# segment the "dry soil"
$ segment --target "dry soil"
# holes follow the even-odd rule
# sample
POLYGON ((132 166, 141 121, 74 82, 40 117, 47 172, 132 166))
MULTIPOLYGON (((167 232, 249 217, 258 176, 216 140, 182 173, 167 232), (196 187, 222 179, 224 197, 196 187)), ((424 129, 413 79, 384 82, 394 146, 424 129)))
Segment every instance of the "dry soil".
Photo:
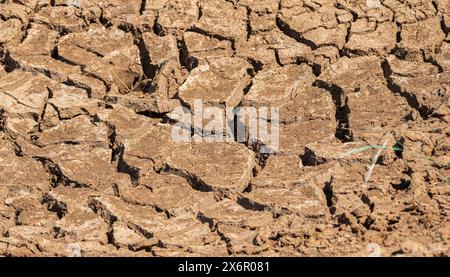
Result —
POLYGON ((0 0, 0 256, 312 256, 354 255, 359 256, 448 256, 450 252, 450 138, 450 0, 136 0, 0 0), (276 154, 262 155, 257 144, 239 143, 178 143, 171 140, 171 126, 177 122, 167 114, 180 105, 191 107, 192 100, 201 98, 208 104, 222 107, 275 106, 280 108, 280 146, 276 154))

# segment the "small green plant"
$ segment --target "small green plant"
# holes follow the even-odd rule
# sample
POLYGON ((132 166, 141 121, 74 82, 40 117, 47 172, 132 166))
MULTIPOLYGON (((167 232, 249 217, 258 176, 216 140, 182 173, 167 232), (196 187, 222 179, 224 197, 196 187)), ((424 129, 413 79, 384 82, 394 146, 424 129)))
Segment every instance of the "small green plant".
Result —
MULTIPOLYGON (((396 144, 392 146, 380 145, 370 145, 353 149, 342 154, 341 153, 341 157, 345 157, 357 154, 366 151, 370 149, 380 149, 380 150, 375 157, 377 158, 373 160, 379 159, 378 158, 378 157, 383 149, 391 149, 395 151, 403 151, 405 147, 402 143, 398 142, 396 144)), ((417 157, 421 159, 425 159, 432 162, 434 166, 447 169, 450 169, 450 165, 441 164, 432 157, 424 155, 419 153, 414 153, 417 154, 413 157, 417 157)), ((437 174, 437 176, 439 180, 444 182, 448 185, 450 185, 450 182, 448 178, 439 174, 437 174)), ((370 177, 370 175, 371 171, 369 171, 368 177, 370 177)), ((368 180, 368 178, 365 179, 368 180)))

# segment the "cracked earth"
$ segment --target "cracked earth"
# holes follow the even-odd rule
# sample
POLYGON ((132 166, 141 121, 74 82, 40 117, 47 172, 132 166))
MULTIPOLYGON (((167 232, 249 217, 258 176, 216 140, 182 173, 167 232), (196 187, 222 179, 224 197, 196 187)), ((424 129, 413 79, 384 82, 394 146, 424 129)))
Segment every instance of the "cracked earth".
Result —
POLYGON ((450 255, 450 138, 450 0, 131 0, 127 1, 67 0, 0 0, 0 256, 314 256, 446 256, 450 255), (280 151, 270 155, 260 155, 257 146, 244 143, 179 143, 171 141, 171 129, 175 121, 167 115, 181 104, 189 109, 192 99, 201 99, 207 104, 222 107, 275 106, 280 108, 280 151))

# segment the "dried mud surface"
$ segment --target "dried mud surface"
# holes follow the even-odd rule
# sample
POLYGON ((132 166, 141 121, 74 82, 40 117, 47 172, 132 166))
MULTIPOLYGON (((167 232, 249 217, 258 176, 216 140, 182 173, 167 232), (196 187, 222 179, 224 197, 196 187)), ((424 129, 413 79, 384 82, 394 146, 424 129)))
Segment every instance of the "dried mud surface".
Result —
POLYGON ((360 256, 448 256, 450 252, 450 172, 449 168, 450 128, 450 0, 131 0, 127 1, 67 0, 1 0, 0 8, 0 256, 226 256, 230 255, 305 256, 353 255, 360 256), (280 152, 269 156, 259 154, 257 147, 243 143, 174 143, 170 137, 173 121, 166 115, 180 104, 187 106, 196 97, 212 105, 239 106, 280 106, 280 152), (347 155, 340 154, 369 145, 387 145, 383 152, 376 148, 347 155), (374 158, 379 151, 370 179, 365 178, 374 158))

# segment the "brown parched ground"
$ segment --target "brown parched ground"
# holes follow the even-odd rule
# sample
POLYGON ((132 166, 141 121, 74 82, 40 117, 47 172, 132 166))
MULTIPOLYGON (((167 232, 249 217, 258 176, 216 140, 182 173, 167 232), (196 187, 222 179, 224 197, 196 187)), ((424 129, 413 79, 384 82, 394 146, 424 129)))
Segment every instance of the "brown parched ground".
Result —
POLYGON ((171 0, 0 0, 0 256, 342 256, 450 256, 450 99, 450 0, 171 0), (178 122, 168 114, 181 105, 190 108, 194 99, 202 99, 205 104, 221 107, 280 107, 279 150, 272 155, 260 154, 261 143, 174 142, 171 138, 172 126, 178 122))

